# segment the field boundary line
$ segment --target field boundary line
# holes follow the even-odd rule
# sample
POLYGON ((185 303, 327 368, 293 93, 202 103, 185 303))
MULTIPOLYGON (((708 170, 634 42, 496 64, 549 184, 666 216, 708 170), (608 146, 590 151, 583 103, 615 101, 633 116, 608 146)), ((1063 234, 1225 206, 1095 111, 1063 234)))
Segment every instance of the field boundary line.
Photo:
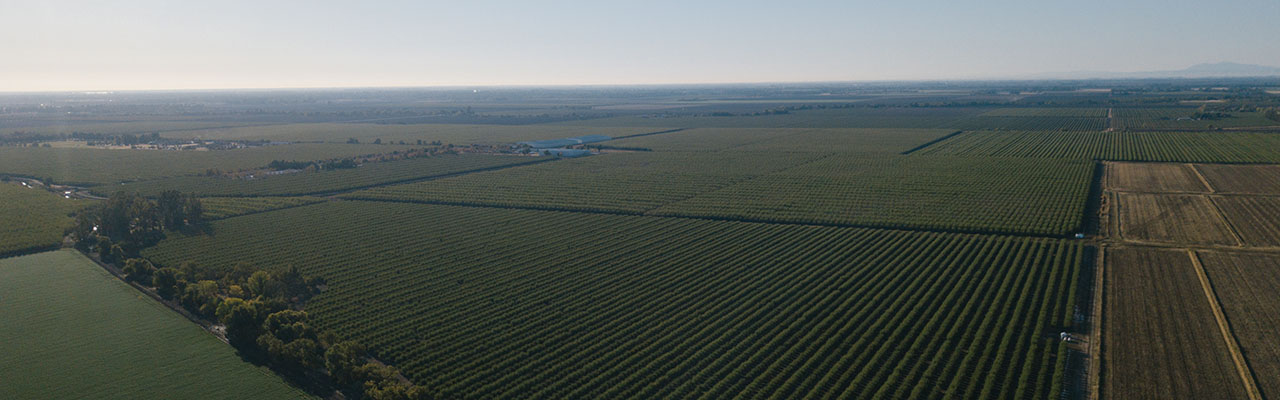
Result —
MULTIPOLYGON (((885 225, 808 222, 760 219, 674 214, 654 214, 645 212, 614 210, 595 210, 560 207, 525 205, 509 205, 417 199, 393 199, 368 196, 348 196, 331 198, 336 201, 355 201, 412 204, 435 205, 461 207, 539 211, 640 217, 731 222, 792 226, 869 229, 910 232, 972 235, 980 235, 1032 239, 1048 239, 1067 240, 1071 239, 1071 235, 1053 235, 996 231, 970 230, 952 230, 896 227, 885 225)), ((227 217, 227 219, 238 218, 242 216, 227 217)), ((314 203, 309 206, 322 203, 314 203)))
POLYGON ((951 133, 929 141, 913 148, 907 150, 899 154, 908 155, 917 151, 922 150, 929 147, 963 133, 966 131, 962 130, 958 130, 951 133))
POLYGON ((1088 348, 1089 352, 1089 400, 1096 400, 1100 399, 1100 391, 1102 375, 1102 364, 1101 360, 1103 351, 1102 326, 1104 322, 1105 283, 1105 255, 1108 247, 1104 244, 1099 247, 1095 270, 1093 316, 1088 348))
POLYGON ((1214 211, 1228 229, 1234 239, 1237 243, 1238 247, 1246 247, 1241 235, 1238 233, 1237 229, 1226 216, 1218 204, 1214 201, 1213 196, 1206 195, 1202 196, 1210 203, 1214 211))
POLYGON ((1206 178, 1198 169, 1194 163, 1187 163, 1186 165, 1192 170, 1199 179, 1205 186, 1209 193, 1216 193, 1216 189, 1210 184, 1206 178))
POLYGON ((642 133, 613 137, 607 141, 610 141, 631 138, 663 134, 679 132, 689 128, 676 128, 660 131, 642 133))
POLYGON ((1217 298, 1211 283, 1197 254, 1194 250, 1187 249, 1187 253, 1190 258, 1221 332, 1246 391, 1251 400, 1262 400, 1261 394, 1254 380, 1253 375, 1245 360, 1217 298))
POLYGON ((1177 196, 1202 196, 1231 197, 1269 198, 1275 198, 1280 197, 1280 194, 1266 194, 1262 193, 1258 194, 1248 193, 1222 192, 1207 193, 1205 192, 1169 191, 1125 190, 1127 189, 1110 189, 1116 193, 1133 194, 1162 195, 1177 196))

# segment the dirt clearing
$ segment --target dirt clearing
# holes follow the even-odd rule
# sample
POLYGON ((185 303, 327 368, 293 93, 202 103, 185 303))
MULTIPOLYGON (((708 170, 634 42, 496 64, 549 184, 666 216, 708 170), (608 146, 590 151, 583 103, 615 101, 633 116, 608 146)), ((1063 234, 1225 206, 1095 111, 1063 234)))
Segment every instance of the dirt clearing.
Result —
POLYGON ((1247 395, 1187 251, 1132 247, 1107 250, 1104 338, 1104 368, 1102 398, 1110 399, 1248 399, 1247 395))
POLYGON ((1212 200, 1237 233, 1246 246, 1265 247, 1280 247, 1280 197, 1228 196, 1213 196, 1212 200))
POLYGON ((1106 163, 1106 182, 1110 189, 1121 191, 1150 192, 1172 192, 1205 193, 1210 191, 1200 180, 1190 166, 1185 164, 1153 163, 1106 163))
POLYGON ((1207 197, 1198 195, 1119 193, 1117 197, 1119 203, 1116 211, 1119 215, 1120 235, 1123 239, 1169 243, 1227 245, 1239 245, 1230 228, 1207 197))
POLYGON ((1236 338, 1263 396, 1274 399, 1280 396, 1280 337, 1275 334, 1280 331, 1280 298, 1275 295, 1280 292, 1280 254, 1248 253, 1233 253, 1210 251, 1201 251, 1197 253, 1211 281, 1236 338))
POLYGON ((1200 164, 1195 166, 1216 190, 1221 193, 1269 194, 1280 195, 1280 166, 1274 165, 1236 165, 1200 164))

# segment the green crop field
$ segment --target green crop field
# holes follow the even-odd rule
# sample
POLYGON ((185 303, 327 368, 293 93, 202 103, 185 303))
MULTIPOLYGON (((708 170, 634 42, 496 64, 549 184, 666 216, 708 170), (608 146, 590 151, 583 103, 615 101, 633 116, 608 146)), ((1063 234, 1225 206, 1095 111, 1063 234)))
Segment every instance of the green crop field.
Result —
POLYGON ((187 131, 166 133, 162 137, 237 140, 318 141, 343 143, 352 137, 366 144, 380 138, 384 143, 404 141, 415 145, 418 139, 425 142, 438 141, 455 144, 495 144, 534 140, 553 139, 597 134, 614 137, 664 130, 639 127, 577 127, 546 125, 529 126, 433 124, 408 124, 336 123, 317 123, 313 124, 290 124, 187 131))
POLYGON ((798 129, 776 128, 698 128, 663 134, 630 138, 599 143, 605 146, 622 148, 643 149, 662 152, 717 151, 772 151, 828 153, 834 151, 865 153, 896 153, 905 151, 953 132, 949 130, 931 129, 798 129))
POLYGON ((323 198, 313 197, 209 197, 200 199, 204 218, 213 220, 273 210, 293 207, 325 201, 323 198))
POLYGON ((1000 117, 980 116, 960 121, 952 126, 958 129, 969 130, 1043 130, 1066 131, 1100 131, 1107 128, 1107 118, 1095 118, 1040 116, 1016 117, 1010 116, 1000 117))
POLYGON ((347 201, 332 202, 215 221, 216 236, 172 237, 145 254, 164 265, 190 260, 222 269, 244 260, 268 269, 294 265, 328 280, 328 289, 307 305, 316 323, 367 344, 378 357, 399 366, 413 381, 452 395, 485 398, 686 398, 765 397, 1008 398, 1057 399, 1062 388, 1066 347, 1055 335, 1069 320, 1085 247, 1063 240, 817 227, 540 211, 347 201))
POLYGON ((650 116, 628 116, 565 122, 553 124, 557 126, 606 127, 672 127, 695 128, 913 128, 952 128, 961 121, 990 110, 986 108, 968 108, 952 107, 940 108, 918 107, 865 107, 861 108, 817 109, 792 111, 786 114, 750 116, 664 116, 660 111, 650 116))
POLYGON ((1260 112, 1231 112, 1229 117, 1214 119, 1193 119, 1198 108, 1115 108, 1115 127, 1119 129, 1142 130, 1146 129, 1163 130, 1197 130, 1213 128, 1250 127, 1265 126, 1278 126, 1280 122, 1269 120, 1260 112))
POLYGON ((242 361, 232 349, 201 328, 118 280, 75 251, 63 250, 0 260, 0 322, 0 378, 0 399, 64 398, 123 399, 185 399, 306 398, 305 394, 291 387, 270 371, 242 361))
POLYGON ((55 247, 61 244, 65 230, 72 225, 74 219, 68 215, 93 203, 89 200, 80 200, 66 199, 61 196, 39 188, 27 188, 15 182, 0 182, 0 257, 11 254, 37 249, 55 247))
POLYGON ((448 175, 466 172, 548 161, 555 158, 462 154, 458 155, 441 155, 403 160, 367 163, 357 168, 315 172, 303 172, 259 177, 252 179, 235 179, 226 177, 186 176, 136 182, 123 185, 103 186, 101 191, 112 192, 117 190, 136 191, 150 196, 165 190, 174 190, 208 196, 291 196, 317 194, 448 175))
POLYGON ((770 152, 756 153, 658 153, 638 152, 610 154, 466 175, 422 182, 374 188, 342 195, 347 198, 461 204, 567 210, 639 213, 702 193, 725 187, 737 182, 817 159, 819 154, 770 152))
POLYGON ((784 222, 980 232, 1025 233, 1044 235, 1065 235, 1079 230, 1094 164, 1070 160, 978 159, 868 155, 763 152, 723 152, 715 153, 634 153, 609 155, 353 192, 344 198, 545 209, 612 212, 784 222))
POLYGON ((41 178, 50 178, 59 183, 103 184, 202 173, 209 169, 229 170, 264 167, 273 160, 317 160, 395 151, 407 147, 383 145, 308 144, 267 146, 233 150, 201 151, 118 150, 80 148, 29 148, 0 146, 0 173, 41 178))
POLYGON ((1125 161, 1211 162, 1230 163, 1280 163, 1280 135, 1248 132, 1068 132, 1046 131, 1011 132, 973 131, 954 136, 913 153, 913 155, 948 155, 971 156, 1093 159, 1125 161))
POLYGON ((986 112, 980 115, 980 117, 1063 117, 1086 118, 1106 118, 1108 113, 1106 108, 1059 108, 1037 107, 1028 107, 1024 108, 1001 108, 986 112))
POLYGON ((0 136, 20 132, 29 134, 56 135, 79 133, 108 134, 145 134, 191 130, 223 128, 263 124, 251 122, 179 120, 138 120, 123 122, 71 123, 62 123, 0 130, 0 136))
POLYGON ((851 225, 911 229, 1056 235, 1065 235, 1079 231, 1094 170, 1094 163, 1070 160, 1050 160, 891 156, 869 157, 844 157, 834 156, 709 192, 653 210, 651 214, 780 222, 851 225))

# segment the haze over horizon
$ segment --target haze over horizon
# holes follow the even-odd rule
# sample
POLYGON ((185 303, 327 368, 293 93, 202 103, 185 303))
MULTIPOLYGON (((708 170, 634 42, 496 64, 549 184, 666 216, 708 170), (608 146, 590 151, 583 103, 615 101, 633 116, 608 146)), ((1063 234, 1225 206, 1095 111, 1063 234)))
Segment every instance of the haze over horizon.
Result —
POLYGON ((1005 78, 1072 71, 1162 71, 1224 61, 1280 67, 1280 53, 1265 51, 1280 34, 1280 1, 1234 0, 1207 4, 1188 1, 1085 1, 1066 4, 1029 4, 1009 0, 968 4, 939 1, 885 4, 834 2, 775 3, 714 1, 691 4, 667 1, 621 4, 564 1, 542 4, 497 1, 434 3, 387 1, 361 4, 320 1, 181 3, 140 0, 113 3, 20 1, 0 3, 0 48, 10 55, 0 66, 0 92, 29 91, 504 85, 612 85, 1005 78))

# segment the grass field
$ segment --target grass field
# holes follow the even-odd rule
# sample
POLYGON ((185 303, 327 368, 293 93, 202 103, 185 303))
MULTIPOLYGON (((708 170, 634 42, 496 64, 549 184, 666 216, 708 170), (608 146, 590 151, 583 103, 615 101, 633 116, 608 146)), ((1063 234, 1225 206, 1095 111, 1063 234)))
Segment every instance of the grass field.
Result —
POLYGON ((329 289, 307 305, 316 322, 369 345, 380 358, 394 363, 416 382, 452 394, 489 398, 696 398, 755 397, 1020 398, 1057 399, 1062 383, 1064 345, 1055 336, 1070 320, 1076 280, 1084 257, 1083 245, 1061 240, 687 220, 649 217, 351 201, 325 203, 215 221, 216 236, 173 237, 145 253, 165 265, 190 260, 221 268, 245 260, 270 269, 292 264, 326 279, 329 289))
POLYGON ((912 155, 940 155, 1094 159, 1120 161, 1210 162, 1219 163, 1280 163, 1280 135, 1248 132, 1080 132, 1034 131, 1017 132, 1001 131, 967 131, 916 152, 912 155))
POLYGON ((0 385, 0 399, 58 398, 129 399, 156 398, 212 399, 278 398, 306 398, 304 394, 288 385, 270 371, 244 362, 235 354, 234 350, 194 324, 118 280, 77 252, 65 250, 0 260, 0 322, 0 385))
POLYGON ((1183 250, 1127 248, 1107 250, 1104 336, 1104 363, 1102 373, 1102 399, 1247 399, 1244 387, 1230 356, 1188 253, 1183 250))
POLYGON ((1275 333, 1280 327, 1280 300, 1275 295, 1280 289, 1280 254, 1246 253, 1234 253, 1199 251, 1198 255, 1211 281, 1235 336, 1264 398, 1273 399, 1280 397, 1280 346, 1275 333))
POLYGON ((68 214, 92 204, 91 200, 77 200, 67 199, 43 189, 25 187, 15 182, 0 182, 0 257, 7 255, 31 250, 58 246, 62 242, 64 231, 72 225, 74 219, 68 214))

